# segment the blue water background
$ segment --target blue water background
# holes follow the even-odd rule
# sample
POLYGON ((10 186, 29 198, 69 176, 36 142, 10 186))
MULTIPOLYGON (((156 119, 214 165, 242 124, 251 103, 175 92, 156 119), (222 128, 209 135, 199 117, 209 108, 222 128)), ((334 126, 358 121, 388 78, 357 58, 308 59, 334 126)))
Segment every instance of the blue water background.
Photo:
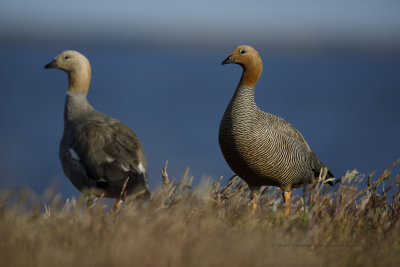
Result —
MULTIPOLYGON (((151 190, 161 183, 160 171, 165 161, 169 161, 168 171, 171 177, 179 178, 188 166, 196 184, 203 178, 217 179, 223 175, 225 183, 232 173, 222 156, 218 143, 218 129, 220 120, 241 75, 241 68, 236 65, 220 66, 221 62, 235 46, 183 49, 171 47, 123 46, 102 46, 78 45, 65 47, 60 45, 43 46, 30 44, 23 45, 2 44, 0 50, 0 188, 28 187, 40 194, 55 181, 64 197, 76 196, 78 192, 69 182, 62 171, 58 156, 58 147, 63 129, 63 112, 68 75, 58 70, 46 70, 42 67, 65 49, 77 49, 88 57, 92 66, 92 79, 88 99, 95 108, 128 124, 140 138, 147 156, 151 190)), ((260 52, 264 65, 262 76, 256 88, 256 103, 262 110, 281 116, 298 128, 319 158, 326 163, 337 177, 343 176, 347 170, 355 169, 367 175, 375 170, 379 174, 391 163, 400 157, 400 54, 347 53, 289 53, 272 51, 267 48, 255 46, 260 52)), ((399 174, 400 168, 396 167, 393 172, 399 174)))

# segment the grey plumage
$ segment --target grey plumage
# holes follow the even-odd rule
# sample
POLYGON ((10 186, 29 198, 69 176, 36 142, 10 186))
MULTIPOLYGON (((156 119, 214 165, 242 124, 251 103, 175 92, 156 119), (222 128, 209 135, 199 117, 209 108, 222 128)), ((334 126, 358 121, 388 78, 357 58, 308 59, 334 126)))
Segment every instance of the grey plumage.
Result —
POLYGON ((256 105, 254 101, 254 88, 243 86, 239 86, 236 91, 224 114, 220 124, 219 135, 219 143, 223 154, 229 166, 252 187, 258 187, 262 185, 271 185, 286 188, 298 187, 309 183, 320 172, 321 168, 325 167, 317 158, 301 134, 290 124, 281 118, 277 116, 261 111, 256 105))
POLYGON ((64 131, 60 146, 59 153, 64 172, 74 186, 79 190, 95 188, 107 197, 119 198, 125 182, 129 176, 125 189, 126 194, 140 193, 144 196, 149 196, 146 168, 146 160, 141 143, 136 135, 127 125, 96 110, 87 101, 86 96, 90 78, 90 66, 88 60, 81 54, 75 51, 65 51, 52 62, 48 64, 46 68, 56 67, 67 71, 69 75, 69 87, 65 104, 64 117, 64 131), (71 149, 79 158, 75 159, 72 154, 71 149), (74 63, 69 66, 69 61, 74 63), (86 76, 86 80, 80 76, 86 76))
MULTIPOLYGON (((221 150, 227 163, 236 174, 246 181, 252 191, 256 191, 262 185, 277 186, 288 192, 293 188, 306 185, 318 176, 322 168, 326 167, 314 154, 300 132, 282 118, 262 111, 257 107, 254 98, 254 87, 262 71, 262 63, 256 50, 248 46, 240 46, 222 63, 237 63, 243 67, 243 75, 229 104, 226 109, 220 124, 219 133, 219 142, 221 150)), ((329 170, 327 178, 334 177, 329 170)))

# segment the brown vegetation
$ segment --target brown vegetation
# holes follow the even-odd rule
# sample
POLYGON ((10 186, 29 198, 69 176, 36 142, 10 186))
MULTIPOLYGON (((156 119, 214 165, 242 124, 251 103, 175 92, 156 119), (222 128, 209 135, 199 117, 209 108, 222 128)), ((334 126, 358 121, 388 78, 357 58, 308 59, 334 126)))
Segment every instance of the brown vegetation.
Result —
POLYGON ((192 188, 186 172, 180 182, 170 181, 165 167, 162 172, 163 186, 154 192, 149 201, 128 200, 117 214, 109 207, 111 203, 101 198, 62 200, 59 195, 52 195, 49 200, 49 193, 38 200, 19 192, 5 191, 0 194, 0 261, 2 266, 205 266, 265 266, 270 265, 311 266, 387 266, 400 264, 400 176, 392 177, 390 170, 398 160, 378 177, 367 177, 367 188, 359 189, 362 178, 356 171, 348 172, 334 188, 318 184, 311 185, 293 196, 291 214, 287 217, 282 217, 281 190, 272 187, 265 189, 260 197, 260 205, 255 215, 251 215, 247 185, 234 176, 224 188, 220 185, 221 180, 211 183, 204 181, 192 188), (388 199, 389 192, 392 197, 388 199))

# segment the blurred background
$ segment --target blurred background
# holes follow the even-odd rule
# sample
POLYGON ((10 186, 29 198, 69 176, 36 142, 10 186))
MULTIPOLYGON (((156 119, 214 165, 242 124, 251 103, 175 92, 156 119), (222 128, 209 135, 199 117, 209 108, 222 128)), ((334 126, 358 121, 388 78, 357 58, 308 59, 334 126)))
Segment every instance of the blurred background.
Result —
MULTIPOLYGON (((65 198, 79 194, 63 174, 58 156, 58 146, 63 130, 63 110, 68 76, 60 70, 44 70, 44 66, 63 50, 72 49, 79 51, 88 57, 92 65, 92 80, 88 98, 95 108, 128 124, 140 138, 147 156, 150 185, 153 190, 161 181, 160 170, 167 159, 169 176, 179 178, 188 166, 196 184, 203 178, 215 180, 222 176, 227 180, 232 174, 220 151, 218 143, 218 129, 220 120, 241 75, 241 68, 235 65, 221 66, 221 62, 238 45, 247 44, 257 48, 263 60, 264 70, 256 89, 256 103, 262 110, 281 116, 298 128, 319 158, 339 177, 354 169, 367 175, 377 169, 378 175, 391 163, 400 157, 400 1, 345 0, 327 1, 274 1, 270 0, 226 1, 204 0, 196 2, 176 0, 127 1, 78 0, 0 0, 0 188, 28 187, 40 194, 53 183, 57 183, 59 190, 65 198)), ((395 167, 394 174, 400 174, 400 167, 395 167)))

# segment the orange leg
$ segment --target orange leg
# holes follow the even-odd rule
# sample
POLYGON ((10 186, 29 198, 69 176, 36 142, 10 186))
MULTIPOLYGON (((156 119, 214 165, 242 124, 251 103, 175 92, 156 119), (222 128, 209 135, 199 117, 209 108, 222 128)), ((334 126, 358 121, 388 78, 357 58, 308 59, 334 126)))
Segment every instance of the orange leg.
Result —
POLYGON ((288 215, 290 211, 290 206, 291 202, 290 201, 290 197, 291 193, 289 191, 285 191, 283 192, 284 204, 285 208, 284 215, 285 217, 288 216, 288 215))
POLYGON ((253 194, 252 205, 252 213, 254 216, 256 209, 257 211, 258 205, 258 193, 254 192, 251 194, 253 194))
POLYGON ((124 202, 120 199, 118 199, 114 202, 113 207, 114 214, 119 214, 120 210, 121 210, 122 202, 124 202))

